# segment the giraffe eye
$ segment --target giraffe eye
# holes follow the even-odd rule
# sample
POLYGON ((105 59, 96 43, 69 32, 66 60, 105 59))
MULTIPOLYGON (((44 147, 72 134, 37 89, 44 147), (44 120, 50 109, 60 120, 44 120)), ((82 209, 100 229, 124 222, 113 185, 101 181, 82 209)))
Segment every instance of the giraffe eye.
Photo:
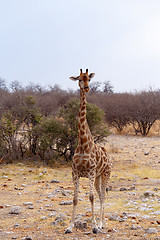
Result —
POLYGON ((82 80, 79 80, 79 82, 82 82, 82 80))

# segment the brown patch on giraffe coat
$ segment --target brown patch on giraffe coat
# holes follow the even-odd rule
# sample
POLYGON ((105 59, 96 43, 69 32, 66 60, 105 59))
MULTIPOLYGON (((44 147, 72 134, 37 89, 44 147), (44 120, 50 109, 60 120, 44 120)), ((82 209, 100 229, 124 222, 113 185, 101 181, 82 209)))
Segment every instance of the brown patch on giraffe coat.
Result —
POLYGON ((85 166, 86 161, 83 159, 81 163, 81 165, 85 166))
POLYGON ((84 112, 82 112, 81 115, 81 117, 84 117, 86 113, 84 112))
POLYGON ((80 118, 80 122, 81 124, 85 121, 85 117, 81 117, 83 118, 80 118))
POLYGON ((80 134, 81 136, 85 134, 85 132, 82 128, 80 131, 80 134))
POLYGON ((92 159, 96 156, 95 155, 92 151, 91 153, 91 157, 92 159))
POLYGON ((83 165, 78 165, 77 167, 78 171, 83 173, 84 171, 85 173, 85 166, 83 165))
POLYGON ((81 112, 85 110, 86 108, 87 107, 83 106, 82 105, 81 112))
POLYGON ((75 157, 74 159, 74 163, 77 165, 79 162, 79 157, 75 157))
POLYGON ((89 160, 88 162, 87 160, 86 168, 88 169, 90 166, 89 160))
POLYGON ((87 143, 84 147, 85 152, 88 154, 90 152, 89 145, 87 143))
POLYGON ((87 136, 83 136, 85 137, 82 137, 81 142, 83 146, 87 141, 87 139, 88 141, 87 136))

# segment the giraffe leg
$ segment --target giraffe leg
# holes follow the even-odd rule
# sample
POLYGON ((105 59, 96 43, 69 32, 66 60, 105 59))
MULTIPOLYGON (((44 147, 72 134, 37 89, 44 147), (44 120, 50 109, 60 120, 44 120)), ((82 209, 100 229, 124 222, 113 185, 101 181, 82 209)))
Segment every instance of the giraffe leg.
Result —
POLYGON ((104 226, 103 227, 104 223, 103 225, 104 208, 104 204, 105 192, 103 188, 102 187, 102 177, 101 175, 99 176, 95 179, 95 187, 97 191, 99 197, 100 203, 100 221, 98 225, 98 228, 101 230, 104 226))
POLYGON ((104 204, 105 200, 106 186, 106 181, 105 183, 103 176, 102 179, 101 188, 101 192, 100 207, 100 218, 99 227, 100 229, 105 228, 104 213, 104 204))
POLYGON ((78 176, 77 178, 73 176, 74 190, 73 205, 73 209, 71 222, 68 228, 66 229, 65 234, 70 233, 72 233, 72 230, 74 226, 75 221, 76 207, 77 209, 78 198, 79 184, 79 180, 78 176))
POLYGON ((96 177, 92 176, 89 178, 90 184, 90 190, 89 199, 91 203, 92 217, 92 229, 93 233, 97 234, 98 229, 96 225, 95 217, 94 208, 94 190, 93 192, 94 186, 95 178, 96 177))
POLYGON ((106 191, 106 189, 110 175, 110 169, 109 167, 102 173, 101 178, 101 192, 100 207, 100 220, 99 227, 102 228, 100 229, 105 228, 105 224, 104 211, 104 206, 106 191))

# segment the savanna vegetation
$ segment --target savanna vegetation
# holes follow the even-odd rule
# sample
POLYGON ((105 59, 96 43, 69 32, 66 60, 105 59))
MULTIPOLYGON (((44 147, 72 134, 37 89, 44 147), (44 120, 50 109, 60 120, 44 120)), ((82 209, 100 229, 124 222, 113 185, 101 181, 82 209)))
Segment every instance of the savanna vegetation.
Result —
MULTIPOLYGON (((79 91, 64 91, 57 85, 49 87, 45 89, 38 85, 29 85, 25 88, 21 86, 19 82, 15 81, 7 88, 4 80, 0 78, 0 161, 12 162, 18 160, 28 160, 43 161, 47 164, 56 160, 63 159, 67 162, 71 160, 77 143, 77 120, 79 105, 79 91)), ((155 91, 151 90, 147 91, 131 93, 115 93, 110 81, 103 84, 97 82, 93 82, 90 87, 90 91, 87 96, 88 100, 87 111, 87 119, 92 133, 96 142, 103 141, 106 136, 108 136, 110 127, 115 128, 121 133, 127 125, 132 125, 136 134, 147 136, 154 123, 160 119, 160 90, 155 91)))

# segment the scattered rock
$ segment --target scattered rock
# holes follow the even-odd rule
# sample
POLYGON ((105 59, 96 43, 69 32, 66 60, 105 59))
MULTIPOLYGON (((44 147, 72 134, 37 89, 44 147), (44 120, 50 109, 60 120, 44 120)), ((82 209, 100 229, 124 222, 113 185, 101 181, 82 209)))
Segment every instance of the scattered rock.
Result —
POLYGON ((16 190, 23 190, 23 187, 18 188, 18 187, 13 188, 16 190))
POLYGON ((120 191, 127 191, 127 188, 122 187, 121 189, 120 187, 120 191))
POLYGON ((61 214, 55 218, 55 222, 60 223, 64 222, 66 218, 63 214, 61 214))
POLYGON ((133 186, 128 189, 128 190, 132 191, 135 190, 135 186, 133 186))
POLYGON ((55 221, 51 223, 51 226, 56 226, 57 224, 57 222, 55 221))
POLYGON ((144 155, 149 155, 149 152, 144 152, 144 155))
POLYGON ((72 205, 73 201, 62 201, 61 200, 60 205, 72 205))
POLYGON ((60 181, 55 179, 53 179, 53 181, 52 179, 50 183, 60 183, 60 181))
POLYGON ((1 177, 7 179, 9 177, 6 175, 4 175, 1 177))
POLYGON ((137 230, 137 225, 132 225, 130 229, 133 230, 137 230))
POLYGON ((81 230, 86 229, 87 229, 87 222, 83 221, 75 221, 74 227, 79 229, 83 229, 81 230))
POLYGON ((33 203, 31 202, 24 202, 23 204, 24 206, 33 205, 33 203))
POLYGON ((34 208, 31 204, 30 206, 29 204, 28 209, 34 209, 34 208))
POLYGON ((111 221, 119 221, 120 219, 118 215, 110 215, 108 219, 111 221))
POLYGON ((139 207, 138 210, 141 211, 150 211, 151 209, 147 207, 139 207))
POLYGON ((18 228, 19 226, 19 224, 15 224, 14 227, 14 228, 18 228))
MULTIPOLYGON (((160 215, 160 211, 155 211, 154 210, 153 215, 160 215)), ((150 212, 150 214, 151 214, 151 213, 150 212)))
POLYGON ((44 220, 48 218, 45 216, 40 217, 41 220, 44 220))
POLYGON ((69 190, 63 190, 62 193, 63 196, 69 196, 70 193, 71 195, 71 191, 69 190))
POLYGON ((9 213, 12 214, 20 214, 21 212, 21 210, 19 206, 15 206, 11 207, 11 208, 9 213))
POLYGON ((146 233, 153 234, 157 233, 159 231, 155 228, 149 228, 145 230, 146 233))
POLYGON ((48 214, 48 217, 55 217, 56 216, 56 212, 48 214))
POLYGON ((148 191, 146 192, 141 196, 145 198, 151 197, 154 197, 154 193, 152 191, 148 191))
POLYGON ((32 240, 32 237, 31 236, 27 236, 23 238, 21 239, 23 240, 32 240))
POLYGON ((114 233, 118 231, 114 228, 110 229, 108 229, 108 232, 113 232, 114 233))

